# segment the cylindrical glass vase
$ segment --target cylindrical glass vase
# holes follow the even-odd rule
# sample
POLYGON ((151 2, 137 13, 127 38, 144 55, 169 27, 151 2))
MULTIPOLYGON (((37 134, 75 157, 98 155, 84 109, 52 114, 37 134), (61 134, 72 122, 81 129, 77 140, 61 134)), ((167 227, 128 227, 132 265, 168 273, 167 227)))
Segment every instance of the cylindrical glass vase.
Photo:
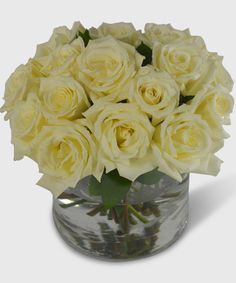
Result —
POLYGON ((133 182, 131 188, 124 201, 112 209, 108 210, 102 209, 102 201, 100 197, 92 196, 88 192, 89 176, 79 182, 76 188, 67 190, 58 198, 53 200, 53 215, 55 224, 62 238, 71 246, 82 253, 106 260, 130 260, 151 255, 159 252, 167 248, 178 239, 184 230, 187 223, 188 215, 188 202, 189 174, 184 174, 182 183, 180 183, 165 175, 156 184, 150 185, 144 185, 137 181, 133 182))

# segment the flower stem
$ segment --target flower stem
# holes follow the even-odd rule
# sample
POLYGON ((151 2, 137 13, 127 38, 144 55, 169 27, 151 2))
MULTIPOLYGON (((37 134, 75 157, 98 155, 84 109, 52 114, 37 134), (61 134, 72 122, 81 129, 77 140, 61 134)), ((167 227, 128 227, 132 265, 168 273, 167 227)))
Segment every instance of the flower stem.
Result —
POLYGON ((124 204, 123 219, 123 227, 124 233, 128 233, 129 231, 129 211, 128 207, 129 207, 127 200, 127 195, 124 200, 124 204))
POLYGON ((132 205, 128 205, 128 208, 131 213, 138 219, 145 224, 150 222, 149 221, 149 220, 138 212, 132 205))
POLYGON ((99 213, 103 207, 102 203, 101 205, 96 206, 96 207, 87 213, 87 215, 92 216, 93 216, 99 213))
POLYGON ((114 206, 112 209, 111 207, 112 216, 116 224, 119 224, 120 223, 118 215, 116 210, 114 206))

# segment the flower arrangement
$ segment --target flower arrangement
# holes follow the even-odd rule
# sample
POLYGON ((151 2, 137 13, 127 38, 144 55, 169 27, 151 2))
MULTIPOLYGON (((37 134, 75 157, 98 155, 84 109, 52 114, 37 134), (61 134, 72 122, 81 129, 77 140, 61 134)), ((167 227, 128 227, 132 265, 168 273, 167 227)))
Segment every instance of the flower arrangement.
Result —
POLYGON ((189 30, 180 31, 169 25, 146 24, 143 32, 134 28, 131 23, 117 23, 111 24, 103 23, 100 27, 87 29, 77 21, 71 29, 64 27, 56 28, 48 42, 38 45, 35 56, 25 64, 19 66, 6 82, 5 95, 5 102, 0 111, 6 112, 5 118, 10 121, 15 160, 21 159, 25 156, 32 158, 38 164, 42 177, 37 184, 48 189, 57 197, 69 187, 73 188, 83 178, 90 175, 95 176, 91 180, 91 192, 101 194, 105 203, 111 206, 118 203, 129 189, 132 182, 138 178, 144 182, 148 182, 163 173, 181 182, 183 173, 193 172, 217 175, 222 161, 214 155, 222 146, 228 136, 222 125, 230 123, 230 114, 233 108, 233 99, 230 93, 234 83, 222 63, 222 57, 207 50, 205 43, 201 37, 191 35, 189 30))

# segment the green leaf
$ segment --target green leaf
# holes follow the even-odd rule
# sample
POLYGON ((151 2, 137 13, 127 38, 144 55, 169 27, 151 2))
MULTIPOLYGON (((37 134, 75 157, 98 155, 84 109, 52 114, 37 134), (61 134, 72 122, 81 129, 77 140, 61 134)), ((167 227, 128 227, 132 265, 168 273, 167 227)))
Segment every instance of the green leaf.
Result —
POLYGON ((84 33, 80 32, 79 31, 79 36, 82 37, 82 38, 84 42, 85 48, 87 46, 89 41, 91 38, 88 30, 86 29, 84 33))
POLYGON ((137 181, 143 184, 150 185, 158 183, 160 180, 165 174, 161 172, 156 169, 153 170, 142 175, 137 178, 136 181, 137 181))
POLYGON ((107 174, 104 174, 102 178, 102 197, 105 207, 110 208, 116 206, 125 196, 129 190, 132 182, 129 180, 120 176, 117 170, 113 170, 107 174))
POLYGON ((97 179, 93 176, 92 175, 89 181, 89 187, 88 187, 90 195, 95 196, 100 196, 101 194, 101 184, 98 180, 97 182, 97 179))
POLYGON ((148 46, 142 42, 136 49, 139 53, 145 57, 144 62, 143 60, 142 66, 144 66, 152 63, 152 49, 148 46))
POLYGON ((180 93, 179 106, 181 106, 181 105, 186 103, 194 98, 194 96, 184 96, 181 94, 180 93))
POLYGON ((95 196, 101 195, 103 201, 103 205, 107 208, 111 208, 116 206, 118 204, 124 199, 130 188, 132 182, 129 180, 120 176, 117 170, 114 170, 106 174, 103 174, 101 181, 101 183, 97 181, 93 176, 89 184, 89 191, 91 195, 97 195, 95 196))

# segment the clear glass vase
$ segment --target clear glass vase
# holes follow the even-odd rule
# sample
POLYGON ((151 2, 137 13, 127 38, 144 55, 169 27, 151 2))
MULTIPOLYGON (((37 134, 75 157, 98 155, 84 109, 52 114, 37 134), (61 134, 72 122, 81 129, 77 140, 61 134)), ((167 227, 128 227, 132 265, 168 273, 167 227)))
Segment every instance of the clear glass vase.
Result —
POLYGON ((102 209, 102 201, 100 197, 90 196, 88 189, 89 177, 85 178, 79 182, 76 188, 67 190, 58 198, 53 200, 53 215, 55 224, 61 236, 68 244, 82 253, 106 260, 129 260, 147 256, 157 253, 167 248, 178 239, 184 230, 188 217, 188 202, 189 174, 184 174, 182 183, 180 183, 165 175, 156 184, 150 185, 144 185, 137 181, 133 182, 131 188, 123 202, 118 205, 113 209, 107 210, 102 209))

